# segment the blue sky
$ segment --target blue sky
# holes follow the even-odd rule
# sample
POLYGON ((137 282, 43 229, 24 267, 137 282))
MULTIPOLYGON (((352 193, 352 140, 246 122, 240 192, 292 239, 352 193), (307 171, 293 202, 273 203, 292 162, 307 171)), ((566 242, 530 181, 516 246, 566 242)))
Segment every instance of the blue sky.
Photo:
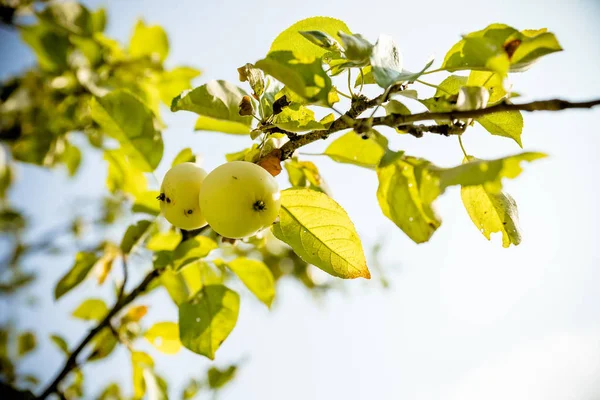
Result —
MULTIPOLYGON (((597 399, 600 395, 600 290, 600 254, 598 250, 600 145, 600 110, 525 114, 523 149, 548 153, 550 158, 527 165, 521 177, 504 185, 518 202, 523 239, 521 246, 502 249, 498 236, 488 243, 472 224, 461 204, 459 190, 451 189, 436 202, 444 223, 428 244, 415 245, 380 213, 375 196, 377 184, 374 172, 313 157, 339 203, 347 210, 367 248, 385 237, 382 258, 391 278, 391 289, 383 290, 374 282, 343 282, 344 292, 334 292, 318 303, 293 282, 281 282, 275 307, 270 313, 249 295, 243 295, 239 324, 217 354, 216 366, 243 359, 245 363, 236 382, 222 394, 226 399, 393 399, 404 398, 417 399, 597 399)), ((582 100, 600 96, 599 4, 595 0, 486 2, 473 0, 414 2, 384 1, 259 1, 233 2, 130 0, 126 1, 86 1, 90 6, 107 5, 110 18, 108 33, 125 43, 137 17, 165 26, 171 41, 170 65, 187 64, 204 70, 197 84, 213 78, 237 82, 236 67, 262 58, 278 33, 297 20, 313 15, 328 15, 344 20, 351 29, 374 41, 381 32, 393 36, 402 49, 406 68, 416 70, 434 53, 438 63, 461 34, 480 29, 493 22, 502 22, 521 29, 547 27, 556 34, 565 51, 545 58, 526 73, 510 76, 515 90, 524 95, 522 100, 558 97, 582 100)), ((20 180, 10 196, 13 203, 25 209, 43 225, 51 226, 59 214, 69 211, 69 197, 99 194, 104 190, 104 168, 101 155, 88 156, 75 182, 69 181, 63 171, 48 172, 29 167, 20 168, 20 180)), ((34 290, 40 304, 32 310, 0 302, 2 315, 18 319, 19 327, 34 327, 44 333, 63 332, 73 345, 85 332, 85 325, 67 317, 87 292, 110 298, 110 288, 99 290, 91 281, 57 303, 51 301, 52 286, 72 261, 71 253, 56 258, 32 260, 31 265, 43 272, 34 290)), ((218 134, 192 132, 195 116, 185 113, 171 114, 165 111, 165 161, 157 175, 163 175, 169 161, 184 146, 204 155, 204 165, 209 171, 224 161, 223 154, 249 146, 249 139, 218 134)), ((381 130, 390 137, 392 146, 444 166, 460 164, 462 154, 454 138, 432 137, 417 139, 381 130)), ((157 370, 172 380, 174 388, 212 363, 185 350, 176 356, 159 355, 143 343, 139 346, 156 356, 157 370)), ((520 152, 519 146, 474 127, 463 136, 467 151, 481 158, 492 158, 520 152)), ((0 77, 4 78, 31 64, 32 58, 16 36, 0 30, 0 77)), ((87 368, 89 389, 95 392, 106 379, 116 379, 130 387, 130 369, 126 352, 122 348, 109 362, 87 368)), ((23 368, 49 380, 63 357, 44 339, 39 352, 24 363, 23 368)), ((148 321, 176 320, 176 309, 163 292, 146 302, 151 305, 148 321)), ((134 267, 132 282, 149 267, 142 262, 134 267)), ((316 154, 325 144, 317 144, 305 150, 316 154)))

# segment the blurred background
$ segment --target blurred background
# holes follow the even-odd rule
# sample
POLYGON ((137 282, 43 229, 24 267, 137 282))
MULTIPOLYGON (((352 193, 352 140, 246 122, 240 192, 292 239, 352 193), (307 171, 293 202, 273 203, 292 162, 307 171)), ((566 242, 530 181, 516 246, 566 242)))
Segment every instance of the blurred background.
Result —
MULTIPOLYGON (((243 290, 239 322, 212 362, 185 350, 172 357, 159 353, 142 341, 138 346, 154 355, 157 371, 170 382, 172 398, 178 398, 183 383, 210 367, 242 362, 235 380, 219 394, 219 398, 232 399, 600 399, 600 236, 599 232, 600 110, 596 110, 524 114, 523 149, 547 153, 550 157, 525 166, 524 174, 504 185, 518 203, 523 240, 519 247, 502 248, 499 236, 488 242, 472 224, 461 202, 458 188, 451 188, 436 203, 444 223, 428 243, 416 245, 380 212, 376 197, 377 181, 374 171, 335 163, 324 157, 300 157, 316 163, 336 199, 350 215, 367 251, 370 264, 380 266, 386 280, 340 282, 317 271, 310 271, 315 282, 334 286, 316 296, 296 279, 279 280, 275 303, 270 311, 243 290)), ((166 66, 187 65, 203 70, 194 87, 214 78, 238 82, 237 66, 263 58, 276 35, 297 20, 320 14, 344 20, 351 30, 375 42, 380 32, 393 36, 402 49, 406 69, 418 70, 432 53, 438 63, 461 35, 500 21, 519 29, 546 27, 555 33, 565 51, 543 58, 527 73, 510 75, 514 90, 524 96, 519 101, 559 97, 571 100, 586 100, 600 96, 600 2, 596 0, 483 2, 475 0, 412 2, 386 1, 229 1, 91 0, 82 2, 92 9, 105 6, 109 15, 106 34, 126 44, 137 19, 163 26, 169 35, 170 51, 166 66)), ((63 356, 46 337, 59 332, 72 345, 78 342, 90 326, 69 316, 84 294, 112 299, 114 288, 91 279, 57 302, 53 298, 54 285, 71 265, 76 249, 72 238, 56 236, 74 213, 92 219, 107 193, 103 155, 81 141, 86 154, 78 171, 72 179, 64 168, 48 169, 17 163, 15 181, 8 194, 8 204, 28 217, 29 229, 24 233, 26 241, 63 240, 60 253, 37 252, 22 261, 24 269, 38 274, 34 283, 13 294, 0 296, 0 321, 21 330, 31 329, 39 335, 37 349, 18 363, 18 371, 35 374, 45 384, 63 363, 63 356)), ((163 108, 165 152, 157 174, 161 178, 175 155, 186 146, 201 154, 207 171, 225 162, 224 155, 250 146, 249 137, 192 131, 196 116, 190 113, 172 113, 163 108)), ((382 129, 392 147, 448 167, 462 162, 462 152, 453 138, 431 136, 417 139, 382 129)), ((86 367, 86 398, 95 398, 107 381, 118 381, 128 393, 131 389, 131 369, 126 347, 120 346, 110 358, 86 367)), ((35 57, 14 29, 0 29, 0 80, 5 80, 35 65, 35 57)), ((474 126, 463 137, 468 152, 480 158, 495 158, 520 152, 517 145, 474 126)), ((150 306, 145 322, 177 320, 177 309, 161 289, 139 302, 150 306)), ((149 265, 131 264, 131 285, 143 276, 149 265)), ((118 241, 129 220, 108 231, 118 241)), ((319 143, 303 149, 308 153, 320 153, 327 143, 319 143)), ((289 185, 284 173, 278 177, 281 187, 289 185)), ((83 234, 83 242, 96 234, 93 229, 83 234)), ((8 253, 9 245, 3 242, 0 252, 8 253)))

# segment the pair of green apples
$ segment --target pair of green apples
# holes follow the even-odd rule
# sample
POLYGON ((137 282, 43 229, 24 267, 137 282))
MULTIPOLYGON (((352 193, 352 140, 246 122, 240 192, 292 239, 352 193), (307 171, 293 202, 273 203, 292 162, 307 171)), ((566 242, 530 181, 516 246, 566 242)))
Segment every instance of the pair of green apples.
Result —
POLYGON ((219 166, 209 174, 195 163, 187 162, 176 165, 167 172, 162 183, 159 197, 161 212, 172 225, 185 230, 194 230, 209 224, 212 229, 221 236, 234 239, 239 239, 251 236, 274 223, 278 215, 280 207, 280 194, 277 182, 265 169, 253 163, 244 161, 233 161, 219 166))

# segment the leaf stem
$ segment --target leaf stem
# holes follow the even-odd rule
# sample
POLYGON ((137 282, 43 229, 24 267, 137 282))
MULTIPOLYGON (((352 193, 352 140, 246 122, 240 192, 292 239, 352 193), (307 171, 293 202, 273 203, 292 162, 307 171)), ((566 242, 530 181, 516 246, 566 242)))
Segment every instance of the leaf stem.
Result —
POLYGON ((354 98, 355 96, 352 89, 351 84, 351 68, 348 68, 348 75, 347 82, 349 93, 350 91, 351 98, 354 98))
POLYGON ((462 139, 462 135, 457 135, 460 147, 466 159, 468 160, 469 156, 464 147, 462 139))

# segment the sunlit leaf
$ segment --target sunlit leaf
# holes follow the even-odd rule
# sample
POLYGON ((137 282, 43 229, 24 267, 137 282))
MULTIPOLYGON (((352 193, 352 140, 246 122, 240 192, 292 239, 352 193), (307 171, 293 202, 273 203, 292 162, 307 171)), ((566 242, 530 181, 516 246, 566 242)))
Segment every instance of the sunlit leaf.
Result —
POLYGON ((59 29, 64 30, 65 33, 71 33, 76 35, 87 36, 91 35, 94 30, 92 15, 86 7, 75 1, 66 1, 58 3, 50 3, 38 16, 41 20, 59 29))
POLYGON ((341 47, 335 38, 325 32, 318 30, 308 30, 306 31, 298 31, 301 35, 312 43, 328 51, 340 52, 341 47))
POLYGON ((94 97, 91 102, 91 116, 102 128, 106 134, 120 142, 122 151, 128 155, 130 162, 143 171, 153 171, 161 160, 163 152, 163 143, 160 133, 155 129, 152 111, 145 106, 136 96, 125 90, 116 90, 100 98, 94 97))
POLYGON ((45 70, 56 72, 64 70, 68 67, 67 59, 67 55, 69 47, 69 42, 66 36, 58 33, 47 26, 43 24, 39 24, 20 27, 21 35, 23 40, 34 52, 41 68, 45 70))
POLYGON ((189 67, 177 67, 171 70, 163 72, 157 85, 161 100, 166 105, 170 107, 174 98, 184 91, 192 88, 192 80, 202 74, 199 70, 189 67))
POLYGON ((92 352, 88 358, 88 361, 95 361, 103 359, 109 356, 115 348, 118 343, 118 341, 113 332, 108 328, 103 328, 95 337, 92 342, 93 346, 92 352))
POLYGON ((237 371, 237 365, 232 365, 223 370, 219 369, 215 367, 210 368, 207 373, 208 377, 208 381, 210 388, 215 389, 220 389, 232 380, 233 380, 237 371))
POLYGON ((169 231, 167 232, 160 232, 155 234, 151 236, 146 246, 150 250, 155 251, 159 251, 164 250, 171 251, 175 249, 180 243, 182 238, 180 233, 173 231, 169 231))
POLYGON ((144 378, 144 371, 148 369, 152 371, 154 367, 154 362, 152 358, 146 353, 139 351, 134 351, 131 353, 132 373, 132 378, 134 393, 134 399, 141 399, 146 393, 146 382, 144 378))
POLYGON ((221 284, 223 281, 222 275, 216 273, 214 269, 210 267, 207 263, 201 262, 194 262, 186 265, 177 271, 168 269, 162 274, 160 279, 161 283, 165 288, 174 302, 179 305, 189 300, 199 292, 203 285, 221 284))
POLYGON ((489 103, 493 104, 505 98, 508 93, 504 86, 504 80, 502 76, 496 73, 488 71, 471 71, 467 80, 466 85, 471 86, 482 86, 488 89, 490 94, 489 103))
POLYGON ((344 22, 330 17, 310 17, 302 20, 295 23, 279 34, 272 43, 269 53, 284 51, 293 51, 296 57, 303 58, 319 58, 326 53, 327 50, 315 45, 311 41, 306 39, 300 32, 311 31, 321 31, 329 35, 337 41, 341 40, 337 32, 341 31, 350 34, 350 30, 344 22))
POLYGON ((347 59, 357 63, 356 65, 364 64, 368 63, 374 46, 360 34, 346 34, 340 31, 339 35, 344 48, 344 54, 347 59))
POLYGON ((151 215, 156 216, 160 214, 160 204, 157 198, 159 195, 159 190, 148 190, 137 194, 134 199, 134 203, 132 206, 132 211, 151 215))
POLYGON ((86 299, 73 311, 72 316, 79 319, 90 321, 100 321, 105 317, 108 312, 108 308, 106 304, 103 300, 99 299, 86 299))
POLYGON ((237 69, 239 74, 239 78, 241 82, 248 82, 254 93, 255 98, 259 98, 264 93, 265 87, 264 75, 262 71, 250 63, 246 63, 245 65, 237 69))
POLYGON ((174 159, 172 163, 172 167, 179 164, 187 162, 194 162, 196 161, 196 157, 192 151, 191 148, 183 148, 177 155, 174 159))
POLYGON ((354 278, 363 277, 369 279, 370 275, 360 240, 351 221, 345 211, 335 201, 325 194, 308 189, 289 189, 281 192, 281 202, 280 221, 273 226, 273 232, 276 237, 291 246, 295 253, 305 261, 318 267, 331 275, 343 278, 354 278))
POLYGON ((132 36, 130 40, 129 47, 130 54, 135 57, 144 57, 142 56, 154 57, 161 61, 165 60, 169 51, 169 43, 167 35, 161 27, 157 25, 147 25, 141 20, 139 20, 136 25, 132 36))
POLYGON ((239 105, 243 96, 247 96, 246 92, 236 86, 225 81, 211 81, 190 91, 185 91, 173 99, 171 106, 173 112, 182 110, 194 112, 201 116, 198 120, 195 127, 196 130, 205 130, 236 134, 249 134, 252 121, 252 116, 239 116, 239 105))
POLYGON ((290 184, 295 187, 308 188, 329 194, 329 188, 328 186, 322 177, 317 167, 314 163, 307 161, 300 161, 293 159, 287 161, 284 165, 289 177, 290 184))
POLYGON ((346 163, 374 169, 379 163, 384 154, 387 147, 387 141, 383 136, 378 133, 371 135, 366 139, 362 139, 356 132, 350 131, 332 142, 327 148, 324 153, 335 161, 342 163, 346 163))
POLYGON ((147 181, 142 170, 138 169, 134 164, 130 163, 124 153, 118 150, 106 150, 104 153, 104 158, 107 162, 108 168, 106 184, 110 192, 114 193, 120 190, 124 192, 129 193, 136 197, 142 195, 146 189, 147 185, 147 181))
POLYGON ((275 116, 274 116, 272 124, 287 131, 300 132, 315 130, 323 130, 328 129, 331 124, 335 119, 333 114, 329 114, 320 121, 316 121, 314 112, 310 109, 298 103, 292 103, 275 116))
POLYGON ((134 306, 129 308, 126 313, 121 319, 121 324, 126 324, 132 322, 138 322, 147 314, 148 310, 148 306, 142 305, 134 306))
POLYGON ((144 333, 144 338, 160 351, 166 354, 175 354, 180 350, 181 344, 179 337, 179 328, 176 322, 159 322, 156 323, 144 333))
POLYGON ((265 58, 255 63, 256 67, 261 69, 267 74, 272 76, 282 83, 298 95, 312 103, 319 103, 327 106, 329 99, 329 93, 332 87, 331 78, 324 72, 320 59, 310 58, 296 59, 292 51, 277 51, 271 53, 265 58))
POLYGON ((523 117, 519 111, 507 111, 485 115, 474 119, 485 128, 489 132, 493 135, 507 137, 516 141, 518 145, 522 147, 521 136, 523 128, 523 117))
POLYGON ((197 236, 186 240, 178 245, 176 249, 174 250, 173 255, 175 269, 178 269, 192 262, 194 262, 204 258, 213 250, 215 250, 218 246, 214 240, 205 236, 197 236))
POLYGON ((75 263, 71 268, 60 280, 55 287, 54 294, 55 299, 57 300, 72 289, 81 283, 88 275, 98 260, 99 258, 95 253, 83 252, 77 253, 75 263))
POLYGON ((261 302, 270 307, 275 295, 275 285, 273 275, 270 269, 262 261, 240 257, 226 263, 227 267, 237 275, 244 284, 261 302))
POLYGON ((228 336, 236 325, 239 311, 239 295, 235 292, 222 285, 209 285, 204 287, 195 297, 179 306, 179 316, 180 338, 183 345, 191 351, 205 356, 212 360, 217 350, 228 336))
POLYGON ((121 242, 120 248, 123 254, 127 255, 140 243, 147 237, 150 229, 153 225, 150 221, 144 220, 140 220, 134 224, 130 225, 126 231, 121 242))

